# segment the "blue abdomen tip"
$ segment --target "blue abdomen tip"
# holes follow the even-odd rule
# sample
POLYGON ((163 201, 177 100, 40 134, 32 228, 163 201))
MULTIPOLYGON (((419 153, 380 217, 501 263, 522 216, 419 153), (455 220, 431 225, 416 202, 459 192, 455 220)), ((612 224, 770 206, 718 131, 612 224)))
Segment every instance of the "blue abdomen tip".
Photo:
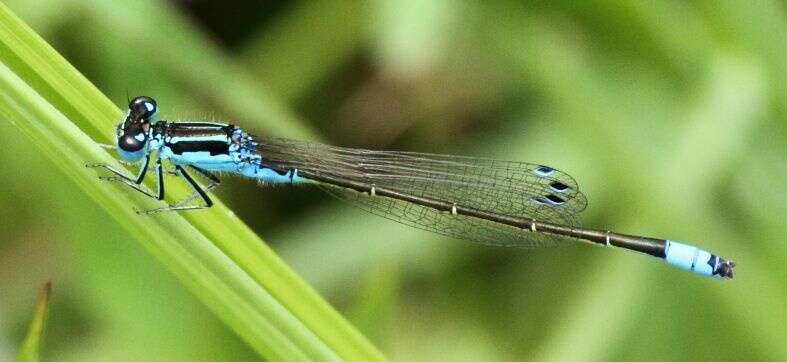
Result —
POLYGON ((683 269, 688 270, 701 275, 710 276, 719 278, 728 279, 733 277, 733 268, 736 264, 732 261, 728 261, 699 248, 673 241, 667 239, 665 249, 665 259, 667 263, 671 264, 683 269))

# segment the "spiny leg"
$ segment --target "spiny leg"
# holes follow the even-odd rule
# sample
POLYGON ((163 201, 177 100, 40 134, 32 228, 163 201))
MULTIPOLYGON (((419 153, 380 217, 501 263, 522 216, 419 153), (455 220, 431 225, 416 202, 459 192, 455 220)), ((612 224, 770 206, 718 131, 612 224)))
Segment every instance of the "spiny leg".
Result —
POLYGON ((198 172, 207 178, 211 180, 213 184, 219 185, 221 182, 219 178, 212 173, 206 170, 190 165, 188 165, 188 167, 198 172))
MULTIPOLYGON (((207 192, 219 186, 221 182, 219 178, 212 173, 206 170, 190 165, 185 165, 195 171, 199 173, 210 180, 211 180, 211 183, 203 187, 203 191, 207 192)), ((184 198, 171 206, 180 206, 184 205, 188 203, 197 197, 201 197, 201 195, 195 190, 192 194, 184 198)), ((175 176, 179 173, 174 172, 175 176)))
POLYGON ((133 178, 126 176, 124 171, 119 170, 107 164, 86 164, 85 166, 89 168, 104 168, 116 176, 99 176, 99 179, 106 181, 114 181, 121 182, 151 198, 162 200, 164 196, 164 191, 161 166, 161 162, 158 158, 155 165, 158 176, 157 181, 157 191, 155 194, 143 186, 142 183, 147 172, 150 160, 150 155, 146 155, 139 170, 137 177, 133 178))
POLYGON ((164 200, 165 195, 164 176, 163 168, 162 164, 161 159, 157 159, 156 163, 156 167, 155 169, 157 177, 157 183, 158 200, 164 200))
MULTIPOLYGON (((176 165, 176 172, 191 186, 195 193, 201 197, 204 203, 203 205, 183 205, 184 201, 188 201, 192 197, 189 197, 177 203, 163 207, 149 210, 139 211, 138 209, 137 213, 144 214, 151 214, 166 211, 191 210, 208 208, 212 206, 213 204, 212 200, 208 197, 206 191, 201 188, 190 175, 186 172, 184 168, 179 165, 176 165)), ((218 184, 213 183, 211 188, 218 184)))
MULTIPOLYGON (((217 185, 221 183, 220 179, 212 173, 208 171, 198 167, 191 165, 184 165, 191 169, 198 172, 199 173, 210 180, 217 185)), ((172 171, 166 170, 167 174, 175 176, 179 175, 177 171, 172 171)))

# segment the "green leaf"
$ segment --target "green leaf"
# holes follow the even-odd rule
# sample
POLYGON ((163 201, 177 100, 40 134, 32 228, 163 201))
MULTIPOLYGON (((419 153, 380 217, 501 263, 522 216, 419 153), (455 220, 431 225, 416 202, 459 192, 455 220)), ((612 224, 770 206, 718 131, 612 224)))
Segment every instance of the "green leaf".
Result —
MULTIPOLYGON (((156 206, 154 201, 145 199, 121 185, 99 181, 94 170, 85 168, 84 164, 97 162, 122 167, 109 153, 99 147, 91 136, 98 138, 117 121, 122 112, 53 49, 17 18, 4 5, 0 5, 0 117, 10 122, 67 177, 71 179, 164 265, 198 298, 264 358, 274 360, 379 360, 384 358, 377 349, 300 278, 240 220, 218 200, 209 211, 194 213, 173 213, 140 218, 131 208, 147 209, 156 206)), ((167 188, 175 194, 187 192, 186 185, 173 184, 167 188)))
POLYGON ((48 307, 48 303, 51 290, 51 282, 47 281, 42 286, 39 292, 33 317, 23 344, 17 355, 16 362, 34 362, 39 360, 39 352, 45 324, 48 307))

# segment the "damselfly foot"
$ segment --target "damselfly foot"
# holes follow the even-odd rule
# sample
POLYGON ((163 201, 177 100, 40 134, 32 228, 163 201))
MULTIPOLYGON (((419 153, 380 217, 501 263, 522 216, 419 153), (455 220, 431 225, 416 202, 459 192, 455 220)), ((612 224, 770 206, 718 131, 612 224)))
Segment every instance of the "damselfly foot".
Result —
POLYGON ((184 205, 172 204, 174 205, 169 205, 165 207, 150 209, 146 210, 142 210, 134 208, 134 211, 139 215, 150 215, 162 212, 175 211, 197 210, 202 209, 208 208, 211 206, 203 205, 184 205))
POLYGON ((148 162, 145 162, 143 166, 145 168, 140 170, 140 175, 135 179, 125 175, 123 171, 117 169, 109 165, 100 163, 89 163, 85 165, 88 168, 103 168, 109 171, 112 175, 100 175, 99 179, 103 181, 120 182, 125 184, 149 197, 161 200, 163 197, 163 189, 159 188, 157 194, 149 190, 142 185, 142 181, 146 172, 148 162))
MULTIPOLYGON (((198 210, 212 207, 212 202, 205 194, 203 200, 204 204, 200 205, 187 205, 196 198, 204 196, 199 191, 195 190, 191 195, 185 197, 176 203, 163 207, 146 210, 134 209, 135 212, 140 215, 150 215, 162 212, 173 211, 198 210)), ((216 181, 206 186, 201 190, 205 193, 217 187, 220 185, 217 178, 216 181)), ((176 176, 181 174, 175 172, 176 176)))

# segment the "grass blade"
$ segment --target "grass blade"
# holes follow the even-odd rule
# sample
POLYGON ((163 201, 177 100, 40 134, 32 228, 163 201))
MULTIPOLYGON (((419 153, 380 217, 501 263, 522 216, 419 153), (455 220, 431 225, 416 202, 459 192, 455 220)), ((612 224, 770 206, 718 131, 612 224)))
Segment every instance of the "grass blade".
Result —
POLYGON ((28 331, 21 348, 16 357, 16 362, 34 362, 39 360, 41 342, 43 335, 48 307, 48 303, 51 290, 51 282, 47 281, 41 288, 38 295, 34 313, 28 331))

